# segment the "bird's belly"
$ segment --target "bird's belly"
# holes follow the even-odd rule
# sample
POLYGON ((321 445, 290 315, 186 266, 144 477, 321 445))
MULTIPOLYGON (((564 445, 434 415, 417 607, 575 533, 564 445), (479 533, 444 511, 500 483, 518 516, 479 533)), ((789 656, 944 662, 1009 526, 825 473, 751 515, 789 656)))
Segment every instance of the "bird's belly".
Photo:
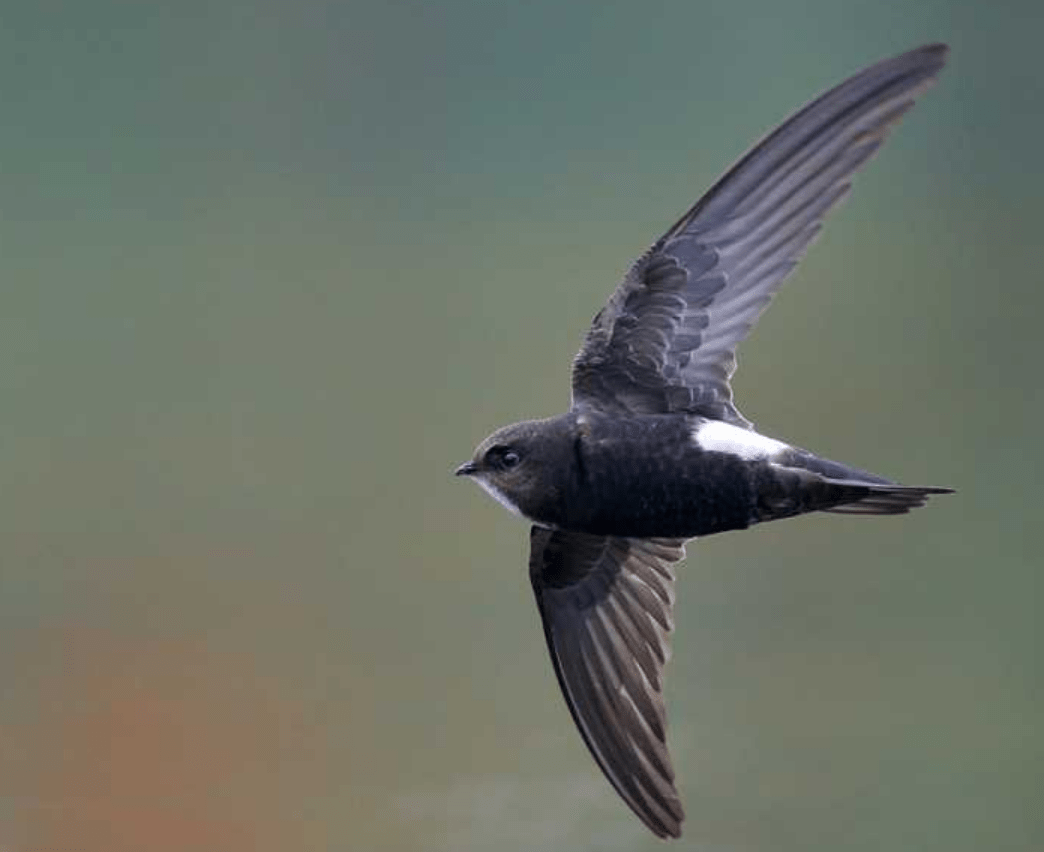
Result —
POLYGON ((590 466, 579 514, 584 531, 597 534, 636 537, 664 537, 687 538, 747 527, 756 520, 756 498, 751 464, 731 454, 695 451, 675 454, 654 453, 614 454, 615 458, 590 466))

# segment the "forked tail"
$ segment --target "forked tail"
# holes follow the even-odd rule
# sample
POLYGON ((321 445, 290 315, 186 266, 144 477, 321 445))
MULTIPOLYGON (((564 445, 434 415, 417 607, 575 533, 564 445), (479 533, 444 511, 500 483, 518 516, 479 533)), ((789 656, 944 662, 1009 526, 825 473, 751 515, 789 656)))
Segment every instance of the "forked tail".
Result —
POLYGON ((930 495, 952 493, 950 488, 901 485, 866 471, 818 457, 804 450, 793 449, 759 470, 757 487, 758 499, 757 520, 765 521, 816 511, 862 515, 892 515, 906 513, 925 504, 930 495))

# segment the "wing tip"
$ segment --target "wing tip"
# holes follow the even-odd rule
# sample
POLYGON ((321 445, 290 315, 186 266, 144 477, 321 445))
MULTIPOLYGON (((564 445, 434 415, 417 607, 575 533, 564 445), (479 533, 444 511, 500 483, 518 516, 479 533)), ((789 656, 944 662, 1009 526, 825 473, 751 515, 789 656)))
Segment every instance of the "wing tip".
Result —
POLYGON ((948 44, 941 42, 932 42, 904 51, 867 68, 864 73, 891 67, 907 66, 907 73, 923 72, 933 75, 943 68, 948 60, 951 50, 948 44))
POLYGON ((950 47, 946 42, 930 42, 913 49, 911 52, 933 57, 936 61, 945 62, 951 51, 950 47))

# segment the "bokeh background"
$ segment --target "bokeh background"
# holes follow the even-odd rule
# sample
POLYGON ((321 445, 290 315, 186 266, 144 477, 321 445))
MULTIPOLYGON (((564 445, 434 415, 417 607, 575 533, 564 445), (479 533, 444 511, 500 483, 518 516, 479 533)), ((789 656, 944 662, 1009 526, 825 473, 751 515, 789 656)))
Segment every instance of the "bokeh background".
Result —
POLYGON ((617 799, 587 756, 557 692, 525 574, 527 527, 450 472, 494 426, 566 406, 569 361, 589 321, 628 264, 757 137, 816 93, 872 61, 932 39, 953 45, 952 65, 884 149, 741 353, 737 399, 765 432, 911 483, 951 485, 960 492, 904 519, 805 518, 693 544, 680 578, 674 660, 669 669, 670 738, 689 816, 680 850, 1036 850, 1044 847, 1039 480, 1042 472, 1041 271, 1044 5, 1034 2, 646 2, 642 3, 328 2, 97 3, 7 4, 0 33, 0 843, 3 852, 238 852, 242 850, 632 850, 661 848, 617 799))

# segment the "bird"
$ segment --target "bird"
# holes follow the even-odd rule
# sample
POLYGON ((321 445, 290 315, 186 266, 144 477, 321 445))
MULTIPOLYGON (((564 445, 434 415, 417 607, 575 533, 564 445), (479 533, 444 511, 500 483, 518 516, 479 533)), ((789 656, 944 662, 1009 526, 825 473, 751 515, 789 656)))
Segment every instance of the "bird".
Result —
POLYGON ((736 367, 736 349, 820 231, 825 216, 848 194, 851 179, 943 68, 949 51, 945 44, 927 44, 871 65, 808 103, 758 143, 635 261, 592 323, 572 366, 571 406, 562 415, 510 424, 489 435, 454 473, 471 478, 501 504, 530 521, 530 578, 555 674, 571 716, 593 758, 621 798, 653 833, 662 838, 680 837, 684 813, 667 744, 663 685, 673 623, 675 568, 689 539, 818 511, 869 516, 903 514, 952 489, 903 485, 759 433, 737 408, 730 383, 736 367))

